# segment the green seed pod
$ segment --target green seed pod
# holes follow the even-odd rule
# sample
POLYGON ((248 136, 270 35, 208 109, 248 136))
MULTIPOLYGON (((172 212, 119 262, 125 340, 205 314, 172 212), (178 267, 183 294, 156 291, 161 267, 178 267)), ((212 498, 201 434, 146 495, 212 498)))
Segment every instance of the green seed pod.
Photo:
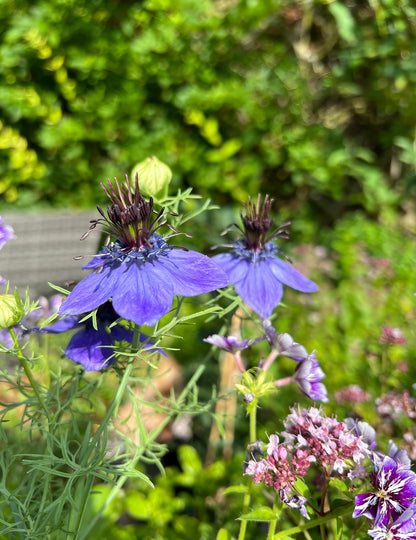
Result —
POLYGON ((153 197, 157 199, 166 196, 169 184, 172 178, 172 172, 170 168, 156 157, 152 156, 147 158, 138 164, 133 168, 132 175, 134 179, 136 174, 138 174, 139 186, 142 194, 153 197))
POLYGON ((16 292, 14 295, 10 294, 4 294, 0 295, 0 329, 4 329, 9 328, 15 325, 21 321, 25 313, 23 304, 20 298, 16 292))

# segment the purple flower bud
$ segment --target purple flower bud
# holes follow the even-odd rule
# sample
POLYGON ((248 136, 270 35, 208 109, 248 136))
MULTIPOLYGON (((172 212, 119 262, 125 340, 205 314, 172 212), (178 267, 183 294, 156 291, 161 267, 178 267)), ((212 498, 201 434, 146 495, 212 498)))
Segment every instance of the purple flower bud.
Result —
POLYGON ((301 345, 295 342, 290 334, 286 333, 278 334, 277 340, 279 353, 284 356, 288 357, 296 361, 300 362, 307 359, 309 355, 305 348, 301 345))
POLYGON ((233 353, 246 349, 251 346, 251 340, 248 339, 244 340, 240 340, 236 337, 232 336, 227 337, 214 334, 214 335, 208 337, 203 340, 204 341, 211 344, 216 346, 228 352, 233 353))
POLYGON ((326 402, 328 401, 326 386, 321 381, 325 378, 325 374, 320 367, 319 363, 315 358, 315 354, 314 352, 305 360, 301 361, 297 367, 293 378, 298 385, 301 391, 311 399, 326 402))
POLYGON ((266 338, 273 349, 278 347, 278 335, 276 330, 272 325, 269 319, 265 319, 262 321, 262 325, 266 335, 266 338))

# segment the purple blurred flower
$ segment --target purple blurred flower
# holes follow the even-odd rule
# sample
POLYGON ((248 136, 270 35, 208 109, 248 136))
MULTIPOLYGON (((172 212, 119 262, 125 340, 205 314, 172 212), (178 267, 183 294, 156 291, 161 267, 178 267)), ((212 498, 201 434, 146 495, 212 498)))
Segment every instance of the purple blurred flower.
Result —
POLYGON ((399 449, 397 445, 390 439, 388 446, 388 456, 395 460, 399 468, 411 469, 411 460, 406 450, 404 449, 399 449))
POLYGON ((246 349, 253 343, 248 339, 240 340, 236 337, 232 336, 227 336, 227 337, 214 334, 202 340, 216 346, 228 352, 233 353, 246 349))
POLYGON ((11 226, 3 224, 3 219, 0 215, 0 249, 3 247, 6 242, 12 239, 16 239, 13 228, 11 226))
MULTIPOLYGON (((80 317, 74 316, 69 316, 52 325, 41 328, 34 328, 30 330, 40 333, 48 333, 57 334, 73 330, 79 330, 71 338, 65 350, 64 354, 73 361, 82 365, 86 371, 98 371, 112 365, 116 359, 114 349, 116 342, 132 342, 133 332, 126 328, 114 322, 119 318, 109 301, 98 308, 96 317, 97 329, 94 328, 92 317, 83 322, 80 322, 80 317)), ((148 337, 143 334, 139 337, 141 342, 147 341, 148 337)), ((152 347, 152 343, 147 343, 144 348, 152 347)))
POLYGON ((396 520, 412 503, 412 499, 416 496, 416 476, 414 472, 400 466, 395 460, 388 456, 386 456, 382 459, 374 455, 373 462, 373 467, 372 482, 375 492, 361 494, 356 496, 355 500, 356 506, 353 513, 353 517, 365 516, 375 521, 376 526, 382 527, 387 525, 390 519, 396 520))
POLYGON ((362 440, 366 442, 371 450, 375 449, 377 445, 376 438, 376 431, 371 425, 366 422, 360 421, 350 417, 344 420, 344 422, 351 431, 362 438, 362 440))
POLYGON ((321 381, 326 377, 315 357, 315 352, 312 352, 307 359, 301 361, 295 371, 293 378, 303 393, 311 399, 326 402, 328 401, 326 386, 321 381))
MULTIPOLYGON (((3 224, 3 219, 0 215, 0 250, 5 244, 5 243, 12 239, 16 238, 12 227, 7 225, 3 224)), ((7 280, 0 276, 0 284, 4 284, 7 280)))
POLYGON ((376 540, 416 540, 416 508, 414 504, 406 509, 403 513, 399 515, 397 519, 388 525, 382 525, 384 524, 377 525, 372 529, 368 530, 368 535, 376 540))
MULTIPOLYGON (((40 329, 34 325, 39 325, 41 321, 50 317, 57 312, 62 302, 63 296, 61 295, 54 295, 48 299, 42 296, 38 299, 38 307, 25 315, 20 322, 12 327, 21 345, 26 341, 31 331, 37 331, 40 329)), ((0 330, 0 342, 5 348, 10 349, 13 347, 13 341, 8 329, 0 330)))
POLYGON ((302 292, 313 292, 318 290, 317 285, 306 278, 286 262, 279 258, 281 251, 279 247, 274 244, 273 240, 279 237, 288 239, 287 223, 271 231, 274 223, 270 216, 270 212, 273 201, 267 194, 262 205, 259 193, 256 205, 250 198, 248 204, 244 204, 246 215, 241 214, 243 228, 236 226, 242 234, 231 246, 231 253, 218 254, 212 258, 225 270, 230 282, 234 284, 237 294, 257 313, 264 319, 270 317, 274 309, 281 301, 283 294, 283 284, 302 292))
POLYGON ((297 495, 288 496, 284 490, 280 490, 279 494, 281 501, 287 505, 290 508, 299 510, 300 514, 306 519, 310 520, 305 504, 307 503, 307 499, 301 495, 297 495))
POLYGON ((194 251, 177 250, 166 242, 172 235, 164 237, 157 232, 167 221, 164 214, 164 208, 157 213, 153 208, 153 198, 148 203, 139 192, 137 174, 134 189, 126 176, 126 184, 121 186, 115 178, 115 186, 108 180, 108 189, 101 185, 112 203, 107 208, 107 216, 99 206, 98 209, 102 217, 92 222, 89 232, 98 226, 114 240, 102 248, 101 252, 82 268, 95 270, 75 286, 73 290, 61 306, 60 314, 75 315, 92 311, 112 297, 113 307, 120 316, 137 324, 153 325, 171 309, 174 295, 185 296, 193 296, 209 292, 227 285, 227 276, 219 266, 211 259, 194 251))

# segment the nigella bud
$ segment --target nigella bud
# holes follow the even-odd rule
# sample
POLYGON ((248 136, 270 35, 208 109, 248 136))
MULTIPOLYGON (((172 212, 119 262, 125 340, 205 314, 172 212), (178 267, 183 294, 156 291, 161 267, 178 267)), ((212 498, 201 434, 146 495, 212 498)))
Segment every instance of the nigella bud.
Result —
POLYGON ((24 306, 22 301, 16 292, 14 295, 10 294, 4 294, 0 295, 0 329, 6 329, 11 327, 15 325, 21 321, 24 315, 24 306))
POLYGON ((168 187, 172 177, 172 173, 169 167, 154 156, 152 156, 137 164, 132 171, 132 176, 134 179, 137 173, 141 192, 146 195, 157 199, 162 198, 167 195, 168 187))
POLYGON ((251 392, 247 392, 247 393, 243 395, 243 398, 244 402, 248 403, 252 403, 253 402, 255 398, 253 394, 251 392))
POLYGON ((262 321, 262 325, 265 332, 266 338, 272 348, 277 348, 279 347, 278 340, 278 335, 276 330, 272 325, 271 321, 269 319, 265 319, 262 321))

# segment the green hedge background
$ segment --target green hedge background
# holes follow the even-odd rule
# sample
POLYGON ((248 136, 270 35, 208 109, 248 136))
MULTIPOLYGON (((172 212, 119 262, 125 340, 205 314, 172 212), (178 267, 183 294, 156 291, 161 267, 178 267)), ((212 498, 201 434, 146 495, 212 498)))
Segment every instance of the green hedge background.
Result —
POLYGON ((387 209, 406 210, 416 189, 415 163, 416 89, 416 7, 411 0, 198 0, 149 0, 128 2, 119 0, 0 0, 0 181, 1 207, 19 206, 89 207, 103 199, 98 182, 130 172, 136 163, 154 153, 174 170, 173 189, 188 186, 224 205, 263 191, 279 198, 279 204, 309 221, 328 226, 345 212, 359 208, 374 218, 387 209))

